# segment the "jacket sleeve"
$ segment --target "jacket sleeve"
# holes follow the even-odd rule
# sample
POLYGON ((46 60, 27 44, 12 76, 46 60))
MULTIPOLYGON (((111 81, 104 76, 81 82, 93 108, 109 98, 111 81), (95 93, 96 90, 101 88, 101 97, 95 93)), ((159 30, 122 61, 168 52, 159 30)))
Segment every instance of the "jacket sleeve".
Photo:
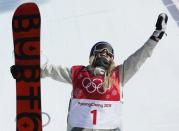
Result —
POLYGON ((157 44, 157 42, 151 39, 149 39, 145 44, 134 53, 126 59, 120 67, 121 71, 121 77, 120 75, 121 81, 121 85, 124 86, 128 81, 138 70, 145 61, 146 59, 152 55, 153 50, 157 44))
POLYGON ((53 64, 48 64, 48 62, 44 64, 41 68, 41 78, 50 77, 55 80, 62 82, 71 84, 72 83, 71 72, 71 68, 59 66, 51 65, 53 64))

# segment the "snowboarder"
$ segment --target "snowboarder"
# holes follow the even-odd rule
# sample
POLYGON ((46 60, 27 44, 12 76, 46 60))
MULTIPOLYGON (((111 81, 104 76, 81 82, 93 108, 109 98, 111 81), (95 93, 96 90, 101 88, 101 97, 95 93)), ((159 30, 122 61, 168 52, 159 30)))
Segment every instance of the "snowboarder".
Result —
MULTIPOLYGON (((121 65, 115 65, 114 60, 114 51, 111 44, 107 42, 103 41, 96 43, 92 48, 90 53, 89 62, 89 66, 73 66, 70 68, 59 66, 52 65, 48 63, 44 64, 41 68, 41 78, 50 77, 58 81, 72 84, 73 88, 69 107, 67 131, 121 131, 121 121, 120 112, 122 101, 122 88, 128 81, 138 70, 148 57, 150 57, 154 49, 158 42, 163 36, 165 33, 168 17, 165 13, 161 13, 158 17, 155 30, 151 37, 147 40, 145 44, 133 54, 126 59, 121 65)), ((11 66, 11 72, 15 80, 18 75, 18 70, 15 66, 11 66)))

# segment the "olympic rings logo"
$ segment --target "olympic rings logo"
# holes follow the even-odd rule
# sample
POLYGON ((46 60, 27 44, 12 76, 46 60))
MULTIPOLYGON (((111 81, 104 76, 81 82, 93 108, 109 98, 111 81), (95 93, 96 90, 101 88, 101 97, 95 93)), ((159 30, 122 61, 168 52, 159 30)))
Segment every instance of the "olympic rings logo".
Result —
POLYGON ((87 77, 82 80, 82 85, 86 90, 88 93, 94 93, 96 91, 101 94, 107 93, 106 92, 106 88, 105 90, 102 85, 103 83, 104 82, 100 79, 96 78, 97 79, 92 79, 92 80, 89 78, 87 77))

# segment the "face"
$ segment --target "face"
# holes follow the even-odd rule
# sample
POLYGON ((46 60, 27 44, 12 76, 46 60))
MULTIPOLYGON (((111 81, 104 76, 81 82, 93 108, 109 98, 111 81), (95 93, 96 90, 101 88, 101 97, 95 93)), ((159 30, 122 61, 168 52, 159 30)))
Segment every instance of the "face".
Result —
POLYGON ((102 67, 106 69, 107 70, 110 66, 113 60, 113 55, 106 50, 108 49, 103 49, 103 50, 96 52, 96 53, 95 57, 96 55, 95 60, 93 64, 95 67, 99 66, 97 67, 102 67))

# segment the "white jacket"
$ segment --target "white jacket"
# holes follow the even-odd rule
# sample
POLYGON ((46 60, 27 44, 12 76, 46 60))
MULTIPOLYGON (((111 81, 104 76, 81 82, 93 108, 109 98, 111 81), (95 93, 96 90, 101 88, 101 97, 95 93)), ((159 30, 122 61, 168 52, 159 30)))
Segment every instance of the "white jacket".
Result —
MULTIPOLYGON (((121 79, 121 85, 124 86, 127 82, 138 70, 148 57, 150 57, 152 53, 154 48, 157 44, 157 42, 151 39, 149 39, 143 46, 130 56, 120 65, 120 72, 122 72, 120 77, 121 79)), ((71 72, 71 68, 64 67, 60 65, 58 66, 52 65, 48 63, 45 63, 41 68, 41 76, 42 78, 46 77, 50 77, 55 80, 66 83, 68 83, 72 84, 71 72)))

